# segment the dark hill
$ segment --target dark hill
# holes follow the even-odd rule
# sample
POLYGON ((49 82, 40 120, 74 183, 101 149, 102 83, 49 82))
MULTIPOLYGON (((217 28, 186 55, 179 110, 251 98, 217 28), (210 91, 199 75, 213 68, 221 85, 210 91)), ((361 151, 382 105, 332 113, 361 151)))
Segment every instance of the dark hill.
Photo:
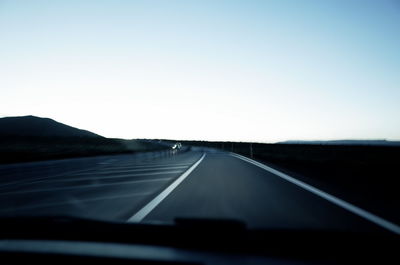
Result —
POLYGON ((78 129, 58 122, 48 118, 41 118, 33 116, 24 116, 20 117, 12 117, 0 118, 0 164, 5 163, 26 162, 31 161, 77 157, 125 153, 130 151, 118 140, 106 138, 85 130, 78 129))
POLYGON ((94 133, 84 130, 79 129, 63 124, 51 119, 47 118, 43 118, 32 116, 22 116, 20 117, 10 117, 0 118, 0 136, 14 136, 55 137, 103 137, 94 133))
POLYGON ((170 146, 165 146, 153 141, 115 139, 107 138, 88 131, 75 128, 48 118, 41 118, 33 116, 24 116, 20 117, 10 117, 0 118, 0 164, 56 159, 102 155, 107 155, 138 152, 155 151, 170 149, 170 146))

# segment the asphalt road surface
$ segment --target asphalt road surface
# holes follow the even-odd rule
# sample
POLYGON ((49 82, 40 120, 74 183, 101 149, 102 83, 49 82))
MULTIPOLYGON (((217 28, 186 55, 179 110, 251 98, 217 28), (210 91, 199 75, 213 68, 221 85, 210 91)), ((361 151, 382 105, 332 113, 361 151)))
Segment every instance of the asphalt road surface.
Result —
POLYGON ((25 215, 66 215, 106 220, 124 221, 178 177, 202 155, 198 152, 189 152, 177 155, 161 153, 154 153, 134 155, 121 155, 92 158, 82 158, 54 161, 28 163, 4 166, 0 166, 0 215, 16 216, 25 215))
POLYGON ((0 215, 14 216, 25 215, 67 215, 106 220, 142 222, 173 222, 175 217, 230 219, 237 219, 246 222, 248 227, 257 228, 286 229, 330 229, 360 231, 387 231, 399 234, 399 226, 358 207, 285 176, 265 168, 252 161, 229 153, 206 150, 194 150, 175 154, 157 153, 133 155, 123 155, 73 159, 0 166, 0 215))

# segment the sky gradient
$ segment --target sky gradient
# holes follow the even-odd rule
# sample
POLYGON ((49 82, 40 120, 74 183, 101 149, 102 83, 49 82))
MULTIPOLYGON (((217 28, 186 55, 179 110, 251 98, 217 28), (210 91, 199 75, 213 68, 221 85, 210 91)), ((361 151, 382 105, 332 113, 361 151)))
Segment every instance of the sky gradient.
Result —
POLYGON ((52 118, 72 126, 89 130, 108 137, 133 138, 157 138, 273 142, 285 140, 372 139, 385 139, 400 140, 400 5, 398 1, 371 1, 367 0, 325 1, 104 1, 0 1, 0 116, 33 115, 52 118))

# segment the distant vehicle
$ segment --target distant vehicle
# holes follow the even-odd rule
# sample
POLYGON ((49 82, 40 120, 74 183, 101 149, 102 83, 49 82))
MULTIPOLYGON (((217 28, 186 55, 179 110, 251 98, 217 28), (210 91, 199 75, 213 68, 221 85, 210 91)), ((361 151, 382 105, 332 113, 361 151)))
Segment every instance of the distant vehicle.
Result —
POLYGON ((177 143, 173 145, 172 148, 173 150, 177 150, 181 149, 182 145, 181 143, 177 143))

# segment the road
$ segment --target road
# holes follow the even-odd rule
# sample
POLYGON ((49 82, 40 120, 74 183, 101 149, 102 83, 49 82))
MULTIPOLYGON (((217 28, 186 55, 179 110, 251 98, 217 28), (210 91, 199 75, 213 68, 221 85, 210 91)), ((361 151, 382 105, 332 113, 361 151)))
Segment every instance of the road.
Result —
POLYGON ((190 152, 177 155, 158 154, 126 155, 107 156, 94 158, 82 158, 57 161, 39 162, 4 166, 0 166, 0 215, 67 215, 106 220, 124 221, 179 176, 200 157, 201 153, 197 152, 190 152))
POLYGON ((339 199, 323 193, 281 176, 276 172, 271 172, 253 162, 229 153, 206 150, 196 150, 175 154, 153 154, 108 156, 93 158, 84 158, 0 166, 0 215, 67 215, 115 221, 172 222, 175 217, 208 218, 222 218, 242 220, 251 228, 288 229, 329 229, 359 231, 378 231, 383 230, 399 233, 398 226, 353 205, 349 205, 339 199))

